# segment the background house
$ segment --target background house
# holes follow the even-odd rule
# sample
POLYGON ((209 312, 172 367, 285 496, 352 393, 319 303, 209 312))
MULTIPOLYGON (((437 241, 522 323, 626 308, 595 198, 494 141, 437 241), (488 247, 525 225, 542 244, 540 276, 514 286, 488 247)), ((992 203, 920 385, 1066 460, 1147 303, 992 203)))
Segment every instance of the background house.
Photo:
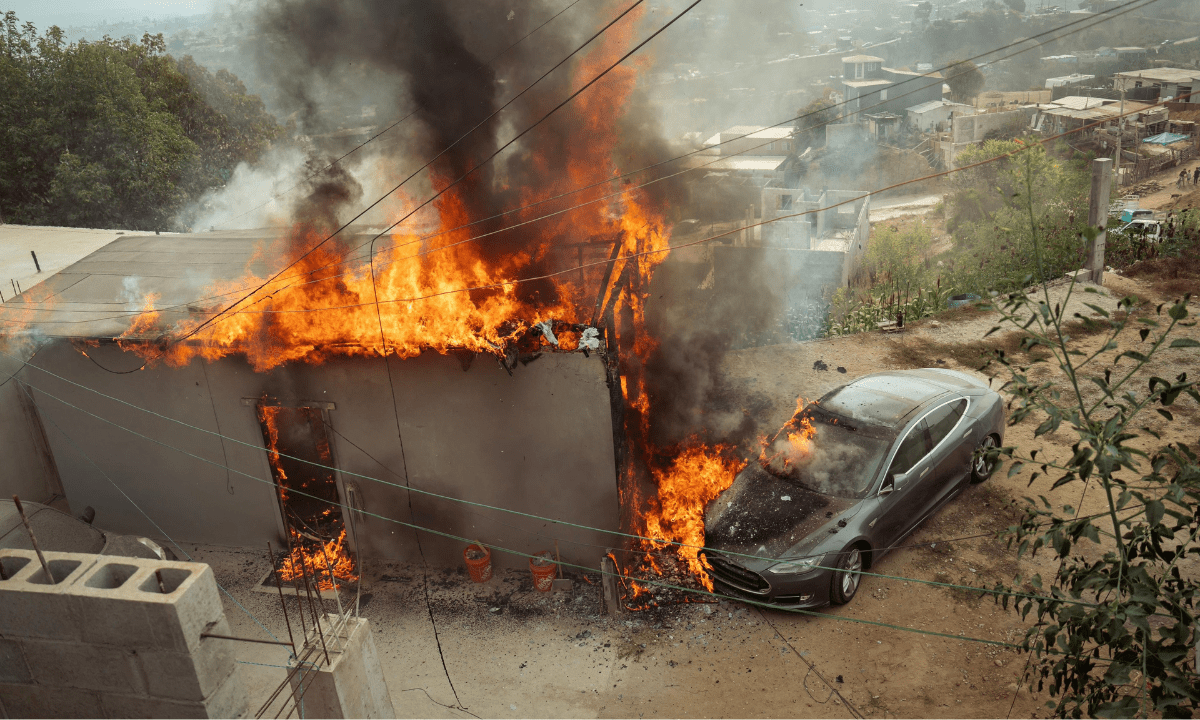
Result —
POLYGON ((1200 103, 1200 95, 1190 95, 1195 91, 1200 91, 1200 70, 1192 70, 1167 67, 1117 73, 1114 77, 1114 89, 1118 91, 1149 87, 1158 89, 1158 97, 1151 99, 1151 102, 1171 98, 1177 102, 1200 103))

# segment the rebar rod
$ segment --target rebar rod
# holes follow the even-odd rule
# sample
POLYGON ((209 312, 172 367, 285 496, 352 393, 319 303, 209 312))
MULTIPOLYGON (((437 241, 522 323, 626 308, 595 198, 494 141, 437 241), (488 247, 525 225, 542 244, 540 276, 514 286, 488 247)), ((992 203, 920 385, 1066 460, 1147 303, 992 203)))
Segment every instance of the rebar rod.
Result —
POLYGON ((327 572, 329 576, 334 592, 339 615, 340 617, 343 613, 342 605, 340 601, 340 594, 338 590, 337 580, 333 573, 330 562, 324 543, 321 546, 327 572))
MULTIPOLYGON (((307 562, 301 561, 301 567, 306 589, 309 599, 310 607, 313 612, 313 621, 324 652, 327 666, 331 665, 323 631, 320 626, 320 620, 316 614, 315 607, 313 600, 312 590, 309 584, 309 579, 307 571, 307 562)), ((318 585, 317 590, 317 597, 320 598, 320 590, 318 585)), ((322 602, 322 616, 324 613, 324 608, 322 602)))
POLYGON ((292 646, 293 652, 293 656, 295 656, 295 645, 288 612, 284 596, 282 592, 282 587, 280 577, 280 571, 276 565, 271 543, 267 541, 270 566, 272 570, 280 599, 286 626, 292 646))
POLYGON ((51 573, 46 560, 36 540, 36 538, 27 518, 20 500, 18 496, 14 494, 12 497, 26 531, 28 534, 33 548, 43 569, 46 579, 47 584, 54 585, 56 581, 51 573))
MULTIPOLYGON (((291 580, 298 606, 298 614, 302 628, 302 632, 306 645, 308 641, 307 630, 304 619, 304 612, 301 597, 300 588, 297 582, 297 575, 293 572, 291 580)), ((294 555, 294 551, 292 543, 290 526, 285 521, 285 534, 287 541, 289 562, 294 555)))

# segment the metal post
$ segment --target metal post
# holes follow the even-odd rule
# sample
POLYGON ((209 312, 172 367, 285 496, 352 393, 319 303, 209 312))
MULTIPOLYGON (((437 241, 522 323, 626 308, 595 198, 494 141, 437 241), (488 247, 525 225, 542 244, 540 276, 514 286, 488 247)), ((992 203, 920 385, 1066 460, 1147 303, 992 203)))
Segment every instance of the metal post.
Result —
POLYGON ((18 496, 14 494, 12 497, 26 531, 30 538, 31 544, 41 564, 48 584, 57 584, 51 573, 43 554, 37 542, 22 505, 18 496))
POLYGON ((270 564, 279 595, 287 629, 293 650, 293 655, 295 655, 295 645, 289 617, 284 596, 282 592, 282 587, 280 577, 280 571, 276 565, 275 558, 270 542, 268 540, 267 544, 270 564))
POLYGON ((40 274, 41 270, 40 265, 37 259, 36 254, 32 249, 31 251, 31 255, 36 268, 36 272, 40 274))
POLYGON ((1103 284, 1104 257, 1110 193, 1112 178, 1112 159, 1098 158, 1093 161, 1089 215, 1088 223, 1090 227, 1099 231, 1089 245, 1085 267, 1087 280, 1096 284, 1103 284))
MULTIPOLYGON (((331 665, 325 640, 323 631, 320 625, 320 619, 317 615, 312 592, 307 571, 307 563, 302 558, 301 569, 304 580, 305 588, 308 595, 310 608, 313 614, 313 620, 318 636, 320 639, 326 662, 326 667, 331 665)), ((321 615, 325 614, 323 603, 321 599, 319 584, 316 588, 316 594, 318 601, 321 601, 321 615)), ((314 577, 312 582, 316 583, 316 578, 314 577)))
MULTIPOLYGON (((324 544, 322 542, 321 547, 327 572, 333 586, 339 617, 344 614, 340 600, 340 595, 337 584, 336 578, 333 573, 327 552, 324 544)), ((323 615, 325 609, 322 607, 323 615)), ((319 585, 318 590, 319 593, 319 585)))

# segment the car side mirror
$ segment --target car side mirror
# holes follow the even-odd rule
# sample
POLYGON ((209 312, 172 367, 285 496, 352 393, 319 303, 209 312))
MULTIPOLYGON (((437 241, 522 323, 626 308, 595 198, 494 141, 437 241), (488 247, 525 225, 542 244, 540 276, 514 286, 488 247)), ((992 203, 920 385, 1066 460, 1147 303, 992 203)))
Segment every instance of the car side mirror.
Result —
POLYGON ((888 495, 895 491, 896 487, 903 483, 905 476, 903 473, 896 473, 885 479, 883 485, 878 494, 880 497, 888 495))

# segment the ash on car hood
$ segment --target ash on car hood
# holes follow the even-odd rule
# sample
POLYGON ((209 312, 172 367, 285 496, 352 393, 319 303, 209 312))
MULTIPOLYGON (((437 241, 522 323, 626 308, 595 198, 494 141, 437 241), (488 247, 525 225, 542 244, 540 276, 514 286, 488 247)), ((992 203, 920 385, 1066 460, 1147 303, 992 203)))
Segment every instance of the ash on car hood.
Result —
POLYGON ((858 500, 825 495, 808 490, 795 483, 777 477, 767 472, 756 462, 752 462, 735 479, 732 485, 708 505, 705 515, 705 545, 715 550, 776 558, 856 504, 858 500))

